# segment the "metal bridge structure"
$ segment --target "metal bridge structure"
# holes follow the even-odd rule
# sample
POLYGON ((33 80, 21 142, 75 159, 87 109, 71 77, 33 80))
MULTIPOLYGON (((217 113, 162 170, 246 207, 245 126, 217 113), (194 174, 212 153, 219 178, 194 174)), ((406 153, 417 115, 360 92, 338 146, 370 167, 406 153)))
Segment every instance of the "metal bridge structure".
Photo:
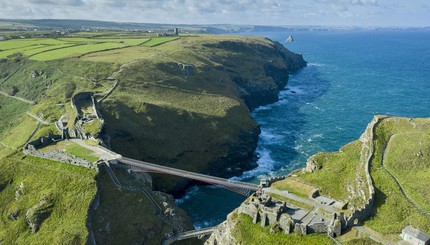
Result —
POLYGON ((252 192, 259 191, 261 190, 261 187, 255 184, 244 182, 236 181, 218 177, 197 173, 192 172, 174 168, 137 160, 124 157, 116 159, 119 163, 127 166, 131 171, 136 172, 149 172, 165 174, 186 178, 206 183, 212 185, 218 186, 225 189, 235 192, 244 196, 250 196, 252 192))

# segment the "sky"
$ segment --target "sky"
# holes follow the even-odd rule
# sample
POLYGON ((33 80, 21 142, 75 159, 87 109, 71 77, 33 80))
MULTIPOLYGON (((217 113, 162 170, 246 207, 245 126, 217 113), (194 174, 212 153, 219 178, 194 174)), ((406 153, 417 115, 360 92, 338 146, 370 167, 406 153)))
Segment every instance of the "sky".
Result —
POLYGON ((424 0, 0 0, 0 19, 76 19, 99 20, 122 22, 157 23, 184 24, 238 24, 261 25, 309 25, 344 26, 430 26, 430 0, 424 0))

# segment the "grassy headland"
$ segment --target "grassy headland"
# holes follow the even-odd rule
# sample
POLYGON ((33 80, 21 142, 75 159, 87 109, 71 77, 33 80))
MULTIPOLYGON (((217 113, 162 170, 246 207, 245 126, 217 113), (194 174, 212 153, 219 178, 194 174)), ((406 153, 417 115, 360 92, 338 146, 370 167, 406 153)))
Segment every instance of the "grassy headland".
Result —
MULTIPOLYGON (((428 150, 430 146, 430 119, 415 119, 378 116, 379 121, 373 130, 373 154, 370 160, 370 173, 375 190, 373 214, 364 225, 395 241, 403 228, 410 224, 426 233, 430 233, 430 199, 426 192, 430 187, 430 154, 428 150)), ((307 171, 295 172, 295 177, 290 177, 286 180, 278 182, 274 186, 283 189, 294 188, 298 194, 306 194, 309 189, 297 188, 297 185, 293 185, 295 180, 320 188, 322 194, 348 203, 348 208, 363 205, 366 201, 363 196, 368 197, 366 186, 357 181, 364 173, 364 167, 361 163, 363 156, 363 141, 354 141, 341 148, 339 152, 327 153, 318 153, 309 159, 307 169, 313 168, 312 172, 307 171)))
MULTIPOLYGON (((250 108, 276 100, 278 91, 287 83, 289 73, 306 65, 301 56, 289 52, 279 44, 263 38, 223 36, 139 37, 125 38, 119 33, 104 34, 99 32, 97 37, 88 38, 84 35, 68 38, 38 38, 3 41, 0 53, 0 99, 0 168, 0 188, 2 216, 0 226, 0 243, 31 243, 36 239, 45 243, 84 243, 88 236, 86 225, 88 207, 95 194, 95 172, 79 167, 13 154, 34 134, 33 138, 56 132, 54 122, 63 116, 63 121, 73 122, 77 115, 70 106, 71 97, 80 92, 107 93, 116 81, 118 85, 100 105, 106 125, 104 129, 105 139, 118 154, 195 171, 227 176, 237 173, 252 166, 240 164, 251 157, 256 144, 259 128, 250 116, 250 108), (30 213, 41 210, 43 219, 39 230, 33 234, 25 223, 25 211, 38 204, 30 213), (21 182, 33 189, 15 202, 13 196, 21 182), (36 130, 37 120, 25 113, 30 113, 51 124, 47 126, 41 125, 36 130), (20 214, 15 222, 7 217, 16 211, 20 214), (69 219, 70 214, 77 215, 69 219)), ((92 216, 96 240, 104 242, 129 241, 160 242, 164 231, 170 231, 169 227, 151 213, 149 203, 142 195, 130 193, 114 188, 106 174, 101 174, 97 180, 100 185, 101 205, 92 216), (131 227, 126 220, 135 220, 136 226, 131 227), (148 235, 141 240, 142 231, 148 235), (129 212, 117 212, 129 208, 129 212)), ((162 177, 158 182, 159 188, 171 190, 178 181, 162 177)), ((89 155, 81 149, 70 145, 67 152, 80 156, 89 155)), ((87 131, 98 131, 98 124, 88 125, 87 131)))

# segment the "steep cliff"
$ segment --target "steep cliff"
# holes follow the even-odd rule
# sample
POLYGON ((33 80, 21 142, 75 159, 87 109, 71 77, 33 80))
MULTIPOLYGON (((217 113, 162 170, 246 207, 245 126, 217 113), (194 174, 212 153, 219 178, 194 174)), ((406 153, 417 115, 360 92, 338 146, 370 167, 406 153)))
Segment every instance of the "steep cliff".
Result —
MULTIPOLYGON (((132 45, 113 50, 97 52, 77 57, 59 59, 51 58, 47 61, 37 61, 18 53, 0 61, 0 113, 0 166, 6 166, 4 159, 9 161, 22 157, 16 154, 28 140, 52 133, 58 133, 55 124, 59 122, 67 125, 77 117, 70 105, 71 98, 81 92, 89 92, 105 99, 99 105, 105 124, 103 133, 105 142, 115 151, 125 156, 180 168, 222 176, 232 176, 255 166, 251 162, 260 130, 249 114, 257 106, 275 101, 279 90, 286 85, 290 73, 306 65, 302 57, 290 52, 277 43, 264 38, 224 36, 187 36, 154 46, 132 45)), ((37 194, 32 202, 21 206, 19 220, 26 220, 22 210, 33 208, 27 219, 32 224, 42 224, 34 235, 28 235, 30 230, 20 222, 18 227, 8 225, 16 218, 16 208, 7 213, 11 218, 6 222, 7 234, 0 231, 0 244, 3 238, 12 243, 22 235, 31 239, 42 236, 47 243, 52 243, 55 236, 59 237, 61 242, 95 240, 102 243, 113 243, 117 241, 159 243, 165 234, 173 231, 170 222, 177 223, 184 229, 192 228, 189 219, 174 204, 171 196, 155 192, 149 192, 162 204, 167 220, 154 213, 154 208, 144 194, 131 192, 115 187, 104 171, 97 176, 98 195, 96 195, 95 181, 90 177, 95 175, 95 171, 86 170, 90 176, 84 180, 91 182, 78 190, 86 195, 71 196, 68 189, 63 194, 55 188, 56 199, 39 212, 40 207, 45 207, 45 197, 37 194), (57 213, 63 211, 62 197, 70 198, 70 204, 83 203, 77 218, 65 223, 57 213), (71 235, 55 223, 70 225, 79 224, 80 230, 71 235), (89 203, 93 199, 97 207, 93 213, 88 214, 89 203), (87 227, 87 214, 91 217, 87 227), (87 232, 89 226, 93 231, 87 232)), ((176 193, 181 192, 190 183, 186 180, 153 175, 155 188, 176 193)), ((7 203, 1 203, 0 210, 13 205, 11 191, 18 183, 10 184, 8 176, 4 176, 0 173, 0 194, 8 193, 7 203)), ((57 174, 58 182, 66 185, 68 179, 57 174)), ((44 187, 38 187, 37 193, 46 194, 44 187)), ((50 167, 49 160, 36 160, 50 167)), ((59 169, 71 167, 57 163, 59 169)), ((40 180, 44 173, 39 173, 34 178, 40 180)), ((38 40, 28 40, 37 44, 38 40)))
MULTIPOLYGON (((118 76, 119 82, 118 88, 102 103, 102 113, 106 121, 106 133, 110 138, 109 142, 114 150, 126 156, 174 167, 226 177, 233 176, 256 166, 251 161, 260 131, 258 126, 250 116, 250 110, 260 105, 276 101, 279 92, 287 83, 289 74, 305 66, 306 63, 301 56, 288 51, 282 45, 264 38, 250 37, 216 36, 181 38, 163 45, 168 54, 159 53, 149 59, 136 60, 131 64, 124 67, 118 76)), ((179 192, 190 183, 186 180, 155 176, 155 185, 161 190, 179 192)))

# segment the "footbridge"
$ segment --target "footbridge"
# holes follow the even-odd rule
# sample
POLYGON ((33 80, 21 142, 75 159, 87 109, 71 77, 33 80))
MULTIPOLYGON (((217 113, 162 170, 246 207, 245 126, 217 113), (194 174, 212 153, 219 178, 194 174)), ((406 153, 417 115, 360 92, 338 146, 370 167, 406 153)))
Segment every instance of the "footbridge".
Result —
POLYGON ((198 173, 196 173, 179 169, 163 166, 156 164, 151 163, 132 159, 124 157, 120 157, 122 158, 115 159, 119 162, 128 166, 132 171, 137 172, 150 172, 166 174, 200 181, 209 184, 221 187, 245 196, 249 196, 252 192, 262 190, 259 186, 255 184, 231 180, 198 173))
POLYGON ((168 245, 176 241, 183 240, 191 238, 198 238, 200 239, 204 237, 212 234, 212 232, 217 228, 215 227, 208 227, 210 228, 205 228, 197 230, 194 230, 183 232, 175 236, 170 237, 164 240, 162 244, 163 245, 168 245))

